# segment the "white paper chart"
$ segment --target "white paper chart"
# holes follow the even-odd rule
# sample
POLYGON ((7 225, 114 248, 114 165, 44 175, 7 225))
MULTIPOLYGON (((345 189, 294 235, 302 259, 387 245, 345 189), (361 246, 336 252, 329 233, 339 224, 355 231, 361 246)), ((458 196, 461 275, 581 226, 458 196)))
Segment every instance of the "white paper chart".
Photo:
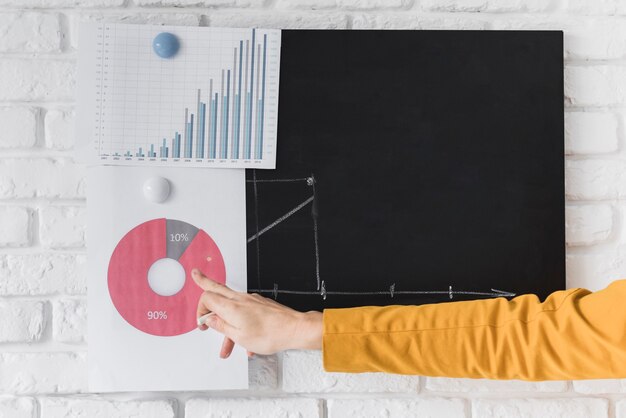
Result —
POLYGON ((78 88, 78 158, 89 163, 183 166, 275 168, 276 150, 281 30, 158 26, 98 23, 81 25, 80 34, 78 88), (172 58, 161 58, 152 49, 153 39, 161 32, 173 33, 179 40, 180 48, 172 58))
POLYGON ((191 272, 196 267, 216 281, 242 292, 246 292, 245 170, 188 168, 184 170, 170 167, 93 166, 88 168, 87 202, 89 206, 87 223, 88 241, 88 318, 89 390, 95 392, 242 389, 248 388, 248 360, 245 349, 238 345, 228 359, 219 359, 223 336, 213 330, 201 331, 197 329, 196 306, 203 291, 192 281, 191 272), (144 197, 144 184, 155 177, 165 178, 171 186, 171 193, 163 203, 154 203, 144 197))

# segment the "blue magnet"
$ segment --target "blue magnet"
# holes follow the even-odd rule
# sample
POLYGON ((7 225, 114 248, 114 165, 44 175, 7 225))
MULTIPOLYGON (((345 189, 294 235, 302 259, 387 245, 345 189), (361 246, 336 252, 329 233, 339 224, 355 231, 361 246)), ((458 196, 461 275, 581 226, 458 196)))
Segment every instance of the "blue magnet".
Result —
POLYGON ((180 45, 177 37, 173 34, 165 32, 161 32, 155 37, 153 41, 153 49, 157 55, 163 58, 170 58, 176 54, 178 50, 180 45))

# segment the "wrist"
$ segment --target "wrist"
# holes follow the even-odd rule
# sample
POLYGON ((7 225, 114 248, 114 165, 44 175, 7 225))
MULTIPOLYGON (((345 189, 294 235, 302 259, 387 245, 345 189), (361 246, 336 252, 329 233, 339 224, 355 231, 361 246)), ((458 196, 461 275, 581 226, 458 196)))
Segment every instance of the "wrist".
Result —
POLYGON ((315 311, 301 312, 300 317, 298 322, 294 344, 294 349, 313 350, 321 350, 322 346, 323 324, 323 316, 322 312, 315 311))

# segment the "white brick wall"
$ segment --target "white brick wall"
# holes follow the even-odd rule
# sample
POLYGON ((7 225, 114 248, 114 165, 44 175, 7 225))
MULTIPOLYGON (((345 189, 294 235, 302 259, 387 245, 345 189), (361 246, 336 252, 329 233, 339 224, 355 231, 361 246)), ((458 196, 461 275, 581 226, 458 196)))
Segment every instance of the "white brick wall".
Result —
POLYGON ((0 417, 23 418, 56 417, 276 417, 590 417, 626 418, 626 380, 534 382, 436 378, 371 374, 323 373, 320 353, 290 351, 281 356, 260 356, 250 361, 250 389, 246 391, 206 393, 142 393, 99 395, 86 393, 86 369, 85 170, 73 162, 76 55, 78 45, 77 24, 81 20, 162 24, 292 28, 413 29, 561 29, 565 31, 565 121, 567 249, 568 285, 598 289, 619 278, 626 278, 626 48, 626 0, 0 0, 0 417))

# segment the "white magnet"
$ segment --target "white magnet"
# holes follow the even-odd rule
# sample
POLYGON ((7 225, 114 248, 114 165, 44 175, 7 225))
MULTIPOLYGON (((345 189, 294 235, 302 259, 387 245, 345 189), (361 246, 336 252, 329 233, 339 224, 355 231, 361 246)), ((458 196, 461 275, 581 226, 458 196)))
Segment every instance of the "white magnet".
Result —
POLYGON ((168 197, 170 193, 170 185, 169 181, 165 178, 161 177, 152 177, 145 181, 143 185, 143 193, 145 198, 150 201, 156 203, 161 203, 165 201, 168 197))

